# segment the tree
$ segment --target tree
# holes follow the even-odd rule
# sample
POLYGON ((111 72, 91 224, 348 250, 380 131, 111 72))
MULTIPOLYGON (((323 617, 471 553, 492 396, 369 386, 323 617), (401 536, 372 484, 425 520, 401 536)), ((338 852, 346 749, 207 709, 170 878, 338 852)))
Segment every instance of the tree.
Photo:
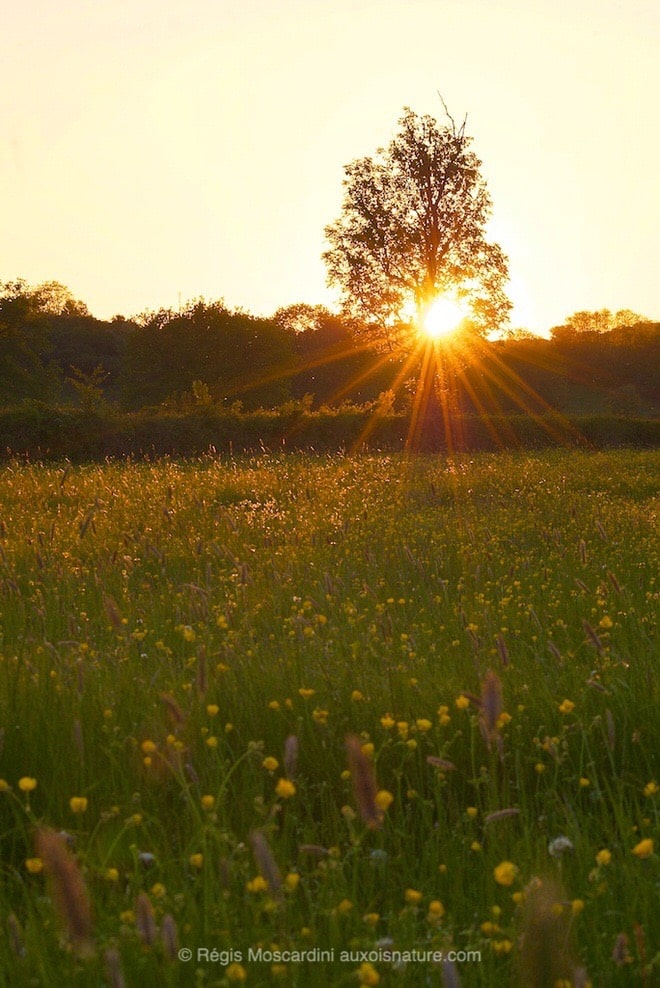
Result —
POLYGON ((507 320, 511 305, 503 289, 508 277, 507 260, 500 247, 487 241, 485 227, 491 212, 491 200, 480 172, 481 162, 470 149, 471 139, 465 134, 465 120, 459 128, 447 112, 448 124, 442 127, 430 116, 419 116, 406 107, 399 123, 399 131, 386 149, 378 149, 376 156, 359 159, 345 166, 345 194, 340 218, 325 229, 329 248, 323 255, 327 265, 329 284, 340 287, 345 313, 362 321, 373 336, 392 348, 410 343, 415 326, 420 324, 427 309, 440 294, 450 293, 468 310, 471 325, 480 332, 497 328, 507 320))

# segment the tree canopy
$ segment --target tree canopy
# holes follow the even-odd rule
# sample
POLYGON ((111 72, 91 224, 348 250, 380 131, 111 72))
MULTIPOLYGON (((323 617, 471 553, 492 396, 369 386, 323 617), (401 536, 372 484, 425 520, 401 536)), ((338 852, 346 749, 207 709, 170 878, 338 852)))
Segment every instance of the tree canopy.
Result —
POLYGON ((461 304, 473 327, 483 332, 497 328, 506 322, 511 306, 504 289, 508 278, 507 259, 499 246, 488 241, 485 228, 493 206, 480 170, 482 164, 471 149, 471 138, 448 116, 449 123, 441 127, 430 115, 420 116, 406 108, 399 122, 399 131, 386 149, 379 149, 375 156, 358 159, 345 166, 345 194, 340 217, 325 230, 329 248, 324 254, 330 284, 340 287, 345 314, 361 320, 374 337, 391 346, 405 345, 437 296, 450 295, 461 304))

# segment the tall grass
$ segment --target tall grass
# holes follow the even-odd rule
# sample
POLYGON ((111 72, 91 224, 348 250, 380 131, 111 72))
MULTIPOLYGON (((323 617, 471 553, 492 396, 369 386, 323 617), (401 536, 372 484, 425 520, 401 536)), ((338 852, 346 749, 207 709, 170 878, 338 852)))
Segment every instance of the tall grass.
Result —
POLYGON ((533 943, 562 937, 562 977, 596 985, 648 984, 657 976, 657 832, 660 791, 654 633, 658 562, 654 497, 660 459, 654 452, 554 452, 441 459, 284 457, 71 466, 10 463, 0 473, 0 852, 0 963, 8 983, 20 985, 341 984, 522 984, 537 967, 533 943), (432 960, 391 963, 385 950, 481 952, 443 966, 432 960), (74 902, 90 902, 83 936, 57 887, 57 874, 75 884, 74 902), (249 959, 259 949, 302 952, 296 957, 249 959), (333 960, 315 958, 313 949, 335 951, 333 960), (194 951, 190 963, 176 959, 180 948, 194 951))

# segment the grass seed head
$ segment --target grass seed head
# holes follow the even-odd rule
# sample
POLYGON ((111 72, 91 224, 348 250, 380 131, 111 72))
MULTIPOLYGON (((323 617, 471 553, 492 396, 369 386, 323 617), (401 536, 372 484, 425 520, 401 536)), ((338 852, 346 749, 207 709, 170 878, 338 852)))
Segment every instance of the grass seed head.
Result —
POLYGON ((265 835, 260 831, 253 831, 250 835, 250 842, 255 860, 261 875, 268 884, 271 895, 278 900, 282 897, 282 882, 280 872, 265 835))
POLYGON ((357 806, 363 820, 370 829, 378 829, 382 824, 382 812, 377 808, 376 797, 378 790, 372 763, 362 750, 362 744, 359 738, 354 735, 349 735, 346 739, 346 744, 349 768, 357 806))
POLYGON ((56 909, 70 939, 79 950, 85 952, 90 948, 92 928, 90 903, 84 881, 77 862, 67 847, 63 838, 53 830, 42 828, 37 831, 35 839, 36 849, 51 883, 53 900, 56 909))

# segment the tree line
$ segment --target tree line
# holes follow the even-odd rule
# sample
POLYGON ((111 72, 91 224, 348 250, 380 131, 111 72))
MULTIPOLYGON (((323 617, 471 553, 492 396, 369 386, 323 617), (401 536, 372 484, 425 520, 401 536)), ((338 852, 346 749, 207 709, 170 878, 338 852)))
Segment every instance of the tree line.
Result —
MULTIPOLYGON (((324 307, 301 304, 287 306, 266 319, 227 308, 223 302, 192 301, 177 311, 163 309, 128 319, 118 316, 109 321, 97 319, 57 281, 32 288, 21 280, 0 284, 0 403, 6 408, 31 400, 46 404, 130 411, 158 407, 183 410, 204 406, 247 411, 276 408, 288 402, 305 402, 307 406, 374 403, 400 377, 405 357, 399 352, 385 353, 366 337, 357 319, 332 313, 324 307)), ((613 314, 605 310, 594 313, 577 313, 553 329, 549 341, 520 331, 489 342, 481 339, 477 356, 463 370, 459 401, 463 412, 475 411, 473 394, 491 394, 492 412, 509 413, 522 411, 515 394, 526 387, 557 409, 577 414, 612 411, 641 415, 657 415, 659 402, 656 368, 660 354, 660 325, 625 311, 613 314)), ((402 411, 410 402, 418 369, 412 365, 392 401, 402 411)))

